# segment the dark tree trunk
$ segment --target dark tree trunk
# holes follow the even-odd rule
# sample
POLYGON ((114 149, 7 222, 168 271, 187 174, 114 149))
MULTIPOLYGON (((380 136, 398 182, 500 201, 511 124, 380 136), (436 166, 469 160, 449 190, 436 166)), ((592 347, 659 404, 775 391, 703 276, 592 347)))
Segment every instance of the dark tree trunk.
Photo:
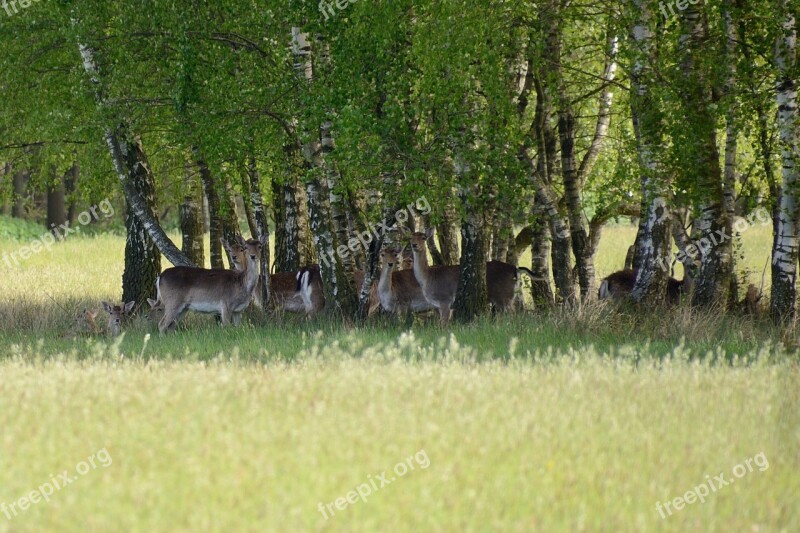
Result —
MULTIPOLYGON (((426 240, 429 251, 434 265, 447 265, 445 258, 438 246, 434 235, 432 232, 426 240)), ((422 217, 422 228, 419 230, 424 232, 427 229, 432 227, 430 223, 430 215, 426 215, 422 217)), ((408 227, 412 232, 415 231, 415 226, 413 225, 413 221, 409 220, 412 224, 408 227)), ((456 264, 455 262, 450 264, 456 264)))
POLYGON ((509 260, 509 238, 511 237, 513 243, 513 229, 510 217, 500 214, 499 219, 494 226, 492 234, 491 257, 494 260, 512 263, 509 260))
MULTIPOLYGON (((552 186, 553 178, 560 170, 558 154, 557 138, 550 122, 553 111, 551 94, 553 90, 545 80, 536 78, 533 82, 536 94, 536 107, 533 129, 538 150, 538 156, 535 162, 523 151, 523 154, 531 168, 531 180, 536 192, 535 201, 535 212, 545 218, 551 236, 550 247, 553 276, 556 291, 555 300, 569 304, 575 301, 575 289, 573 273, 572 249, 569 219, 560 212, 557 195, 552 186)), ((558 36, 549 35, 547 39, 551 41, 558 36)), ((547 72, 539 74, 541 78, 548 76, 547 72)), ((550 42, 549 47, 551 51, 554 45, 550 42)))
MULTIPOLYGON (((250 168, 250 163, 248 162, 247 170, 243 173, 241 177, 242 196, 236 196, 236 203, 241 202, 242 208, 244 212, 250 234, 252 238, 258 239, 259 231, 254 210, 254 205, 252 201, 252 189, 250 177, 251 172, 256 170, 250 168)), ((260 176, 256 178, 260 184, 260 176)), ((259 201, 263 206, 263 199, 259 201)), ((253 167, 255 167, 255 161, 253 161, 253 167)), ((261 197, 259 190, 259 199, 261 197)))
POLYGON ((323 281, 325 300, 325 313, 331 315, 338 314, 344 317, 353 317, 357 311, 357 301, 351 278, 346 275, 346 271, 339 257, 335 235, 332 229, 330 199, 328 190, 317 180, 311 180, 307 186, 307 196, 309 209, 311 229, 320 261, 321 273, 323 281))
POLYGON ((543 210, 539 207, 535 207, 534 211, 538 216, 531 226, 530 239, 532 258, 531 269, 535 278, 532 282, 531 293, 535 308, 550 307, 555 302, 550 280, 551 233, 543 210))
POLYGON ((296 188, 293 182, 289 183, 279 183, 273 179, 272 190, 275 220, 275 272, 291 272, 299 270, 302 265, 299 246, 300 242, 299 209, 296 193, 296 188))
POLYGON ((596 295, 594 286, 595 274, 593 258, 590 252, 590 246, 588 232, 584 218, 581 192, 574 150, 575 128, 573 113, 569 105, 565 105, 559 112, 558 126, 561 146, 562 176, 570 225, 572 250, 575 258, 582 301, 592 300, 596 295))
POLYGON ((8 178, 11 176, 12 168, 9 163, 0 164, 0 197, 2 198, 0 206, 0 214, 6 216, 10 216, 11 212, 11 205, 7 195, 1 193, 5 189, 8 178))
MULTIPOLYGON (((456 297, 453 307, 453 315, 455 319, 464 322, 470 321, 486 312, 489 306, 486 283, 486 260, 488 247, 485 222, 482 214, 467 205, 465 220, 462 226, 461 234, 462 251, 461 255, 459 281, 456 297)), ((470 201, 465 198, 465 203, 470 201)))
POLYGON ((66 198, 65 186, 63 178, 58 175, 54 166, 51 171, 51 177, 47 192, 47 216, 46 225, 48 229, 62 225, 67 222, 66 198))
POLYGON ((700 253, 700 267, 694 283, 693 304, 704 306, 719 306, 724 309, 728 302, 732 269, 732 258, 731 221, 726 210, 724 187, 718 147, 715 117, 712 107, 716 104, 716 96, 720 91, 717 80, 708 79, 705 67, 699 54, 706 42, 709 33, 705 14, 696 6, 689 5, 683 14, 683 41, 684 45, 682 67, 686 89, 683 100, 687 115, 692 119, 691 152, 698 154, 695 165, 697 178, 696 189, 700 196, 699 214, 695 221, 695 231, 699 237, 699 245, 708 244, 700 253), (717 242, 717 237, 722 235, 728 236, 717 242))
POLYGON ((222 222, 219 216, 220 209, 219 204, 219 196, 214 185, 212 177, 206 166, 198 163, 198 167, 202 182, 203 191, 208 207, 209 231, 209 255, 211 268, 225 268, 223 257, 223 248, 221 242, 223 237, 222 226, 222 222))
POLYGON ((77 186, 80 173, 80 167, 78 162, 76 161, 66 173, 64 177, 65 188, 68 199, 67 214, 67 219, 71 226, 74 225, 77 214, 77 202, 75 196, 77 192, 77 186))
POLYGON ((297 242, 301 265, 306 265, 317 264, 319 260, 317 255, 317 251, 311 226, 311 218, 306 188, 296 183, 294 186, 297 210, 298 244, 297 242))
POLYGON ((457 214, 451 203, 447 203, 443 213, 443 221, 437 226, 436 231, 438 235, 439 246, 441 253, 441 259, 442 263, 436 263, 436 258, 434 257, 434 264, 454 265, 459 263, 460 258, 458 236, 457 214))
POLYGON ((12 207, 12 216, 16 218, 26 218, 26 195, 27 183, 30 177, 30 172, 23 170, 18 170, 13 175, 13 187, 14 193, 12 207))
MULTIPOLYGON (((233 242, 240 233, 236 214, 226 182, 219 188, 208 166, 202 158, 197 156, 197 151, 195 150, 199 172, 203 186, 203 190, 208 202, 210 226, 210 259, 212 268, 225 268, 223 258, 221 239, 225 238, 228 242, 233 242)), ((231 258, 228 256, 228 264, 232 266, 231 258)))
POLYGON ((199 266, 204 266, 205 264, 203 240, 204 236, 200 201, 198 196, 186 195, 180 209, 180 224, 182 236, 182 251, 193 263, 199 266))
MULTIPOLYGON (((126 211, 126 233, 125 264, 122 281, 123 289, 122 301, 126 302, 135 301, 139 308, 150 298, 156 298, 155 282, 161 272, 161 255, 135 210, 129 205, 126 211)), ((155 215, 156 210, 154 178, 150 170, 150 166, 139 142, 135 142, 128 146, 128 150, 123 151, 125 167, 130 170, 126 180, 127 184, 146 205, 147 210, 155 215)))
POLYGON ((268 219, 261 191, 260 175, 257 168, 255 157, 251 155, 247 163, 247 183, 250 196, 245 203, 252 205, 253 216, 257 233, 253 236, 262 243, 260 262, 260 275, 261 301, 264 302, 263 308, 265 313, 268 311, 271 291, 269 271, 270 259, 269 232, 268 219))

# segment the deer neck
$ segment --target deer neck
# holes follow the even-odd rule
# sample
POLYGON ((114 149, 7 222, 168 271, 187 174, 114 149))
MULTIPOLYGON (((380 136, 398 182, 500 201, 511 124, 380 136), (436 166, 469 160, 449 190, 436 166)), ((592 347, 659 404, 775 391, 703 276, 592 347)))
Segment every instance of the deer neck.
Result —
POLYGON ((392 289, 392 270, 387 264, 383 265, 383 266, 378 284, 378 288, 379 292, 384 293, 390 293, 392 289))
POLYGON ((252 294, 257 284, 259 276, 258 258, 254 261, 249 260, 245 262, 245 268, 241 273, 241 282, 245 291, 249 294, 252 294))
POLYGON ((420 283, 420 285, 424 285, 427 281, 430 271, 426 250, 424 248, 421 250, 412 250, 413 258, 413 268, 414 274, 420 283))

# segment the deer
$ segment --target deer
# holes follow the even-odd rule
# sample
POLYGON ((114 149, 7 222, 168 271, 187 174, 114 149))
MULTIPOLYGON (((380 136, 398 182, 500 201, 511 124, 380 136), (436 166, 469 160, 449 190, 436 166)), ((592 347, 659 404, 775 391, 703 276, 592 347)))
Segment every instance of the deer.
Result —
POLYGON ((74 316, 72 327, 63 334, 61 338, 71 338, 73 339, 79 336, 92 335, 97 335, 100 331, 100 329, 96 322, 96 319, 99 314, 99 311, 92 309, 83 309, 74 316))
POLYGON ((146 317, 149 323, 158 324, 163 316, 164 312, 164 307, 161 302, 147 297, 147 301, 150 307, 150 308, 147 312, 146 317))
MULTIPOLYGON (((319 270, 319 265, 310 265, 298 271, 278 272, 270 275, 270 299, 275 308, 294 313, 304 313, 309 318, 313 317, 323 309, 325 304, 323 292, 322 280, 319 270)), ((254 287, 253 302, 256 307, 263 309, 261 276, 254 287)), ((234 268, 240 269, 239 265, 244 264, 245 260, 244 255, 235 249, 229 249, 229 255, 234 258, 234 268)), ((356 279, 358 283, 360 271, 356 271, 356 279)), ((363 272, 360 279, 363 282, 363 272)))
POLYGON ((136 301, 132 301, 118 305, 114 305, 106 301, 102 301, 102 306, 108 314, 107 331, 110 337, 115 337, 120 335, 123 322, 129 317, 136 301))
POLYGON ((237 236, 235 246, 222 239, 223 246, 233 251, 231 255, 235 270, 197 268, 180 266, 167 269, 156 280, 157 300, 164 306, 164 314, 159 323, 159 331, 162 336, 167 329, 172 330, 183 315, 189 310, 204 313, 212 313, 220 315, 223 327, 233 322, 237 326, 241 320, 241 313, 251 303, 259 272, 259 260, 264 241, 252 239, 245 241, 241 236, 237 236), (245 261, 240 264, 242 257, 245 261))
MULTIPOLYGON (((417 281, 420 285, 427 301, 440 312, 440 323, 445 326, 450 320, 452 306, 455 300, 460 276, 460 269, 459 265, 437 266, 429 266, 426 241, 433 235, 433 230, 429 228, 425 233, 418 232, 411 234, 410 240, 413 257, 413 272, 417 281)), ((488 261, 486 265, 486 278, 488 298, 495 310, 506 311, 512 309, 518 292, 520 281, 519 273, 523 273, 535 280, 532 270, 523 267, 519 267, 499 261, 488 261)))
MULTIPOLYGON (((323 309, 325 305, 322 276, 319 264, 315 264, 304 267, 298 272, 296 289, 301 292, 306 308, 312 310, 309 316, 317 313, 323 309)), ((377 311, 380 306, 377 287, 377 283, 373 280, 370 290, 368 312, 368 316, 372 315, 377 311)), ((365 279, 365 274, 363 270, 354 270, 355 291, 360 291, 365 279)))
MULTIPOLYGON (((598 292, 598 299, 621 299, 628 296, 631 292, 635 283, 637 271, 630 269, 625 269, 613 273, 602 280, 598 292)), ((691 290, 693 283, 691 276, 685 275, 684 279, 680 281, 672 277, 667 278, 666 295, 666 301, 671 304, 677 304, 683 295, 689 294, 691 290)))
POLYGON ((404 249, 394 248, 384 248, 381 253, 382 268, 377 287, 377 292, 381 306, 386 312, 403 314, 408 311, 415 312, 426 311, 435 308, 425 297, 412 269, 404 269, 398 270, 398 267, 405 265, 404 249))

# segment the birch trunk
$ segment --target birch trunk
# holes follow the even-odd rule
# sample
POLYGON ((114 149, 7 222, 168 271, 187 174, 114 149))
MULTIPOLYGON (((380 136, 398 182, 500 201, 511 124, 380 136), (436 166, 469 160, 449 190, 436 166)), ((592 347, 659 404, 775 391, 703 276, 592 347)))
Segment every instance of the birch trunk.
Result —
POLYGON ((683 34, 680 40, 683 56, 681 68, 685 81, 684 105, 692 126, 689 140, 691 144, 690 153, 696 154, 692 167, 697 176, 695 190, 699 197, 699 215, 695 221, 695 232, 700 250, 700 266, 694 284, 693 304, 703 306, 718 306, 724 309, 728 302, 732 272, 732 256, 731 221, 725 208, 725 202, 722 171, 720 167, 715 115, 713 109, 718 88, 706 77, 699 53, 706 40, 708 30, 705 18, 697 6, 689 5, 683 13, 683 34))
MULTIPOLYGON (((326 186, 333 175, 326 172, 323 150, 333 150, 332 139, 329 135, 329 128, 319 127, 318 132, 325 145, 317 141, 308 142, 303 148, 303 155, 307 164, 316 169, 319 176, 324 176, 324 181, 317 177, 307 182, 306 189, 310 228, 320 265, 326 303, 326 314, 338 313, 345 317, 353 317, 357 311, 357 302, 353 284, 353 277, 347 275, 342 257, 347 249, 347 243, 336 243, 330 194, 326 186)), ((312 83, 314 78, 311 46, 307 34, 296 27, 292 27, 292 50, 295 62, 294 67, 299 77, 307 83, 312 83)), ((346 217, 344 221, 346 228, 346 217)))
POLYGON ((451 202, 447 201, 443 211, 443 219, 436 229, 438 236, 439 249, 441 253, 441 263, 434 262, 434 264, 454 265, 458 264, 460 255, 458 237, 457 214, 451 202))
MULTIPOLYGON (((225 269, 221 240, 224 237, 229 242, 233 242, 238 233, 238 224, 235 220, 235 213, 225 190, 222 195, 216 185, 215 180, 208 166, 195 149, 196 162, 201 179, 204 194, 208 202, 210 250, 210 258, 211 268, 225 269)), ((228 256, 229 264, 232 265, 230 258, 228 256)))
MULTIPOLYGON (((725 30, 726 34, 725 49, 727 72, 727 76, 725 81, 724 94, 728 104, 728 110, 726 114, 726 131, 724 165, 723 184, 724 208, 732 233, 731 237, 735 242, 739 242, 739 233, 733 230, 732 223, 736 214, 736 173, 739 127, 738 107, 737 102, 737 55, 739 39, 737 24, 733 17, 733 8, 736 0, 725 0, 723 4, 723 14, 725 21, 725 30)), ((738 282, 735 275, 731 275, 728 306, 730 308, 738 302, 738 282)), ((730 270, 733 274, 736 270, 736 254, 730 253, 730 270)), ((733 252, 733 242, 730 250, 733 252)))
POLYGON ((544 308, 552 306, 554 302, 554 297, 550 281, 550 274, 551 234, 542 205, 535 204, 534 209, 535 219, 531 226, 531 251, 532 257, 531 268, 534 277, 532 281, 531 292, 533 303, 536 308, 544 308))
POLYGON ((671 251, 671 217, 669 211, 671 196, 669 176, 663 172, 659 163, 662 142, 661 135, 662 127, 655 100, 651 94, 653 79, 651 65, 655 58, 654 36, 650 26, 655 23, 647 0, 633 0, 636 18, 631 31, 631 37, 637 54, 631 73, 631 109, 641 174, 642 196, 640 220, 633 266, 638 272, 631 295, 636 302, 661 302, 665 298, 671 251))
POLYGON ((201 267, 205 265, 204 248, 204 233, 201 194, 199 184, 192 171, 191 164, 187 163, 185 171, 187 187, 183 202, 180 208, 180 225, 182 237, 182 252, 195 264, 201 267))
POLYGON ((575 301, 575 290, 573 274, 572 249, 569 222, 559 211, 557 197, 551 185, 552 177, 559 171, 557 140, 548 118, 552 113, 550 98, 541 81, 537 79, 534 84, 536 91, 536 111, 534 121, 534 130, 538 147, 538 157, 535 163, 527 154, 522 154, 528 161, 531 171, 531 180, 536 192, 537 211, 545 216, 551 235, 551 244, 550 248, 555 288, 555 300, 570 304, 575 301))
POLYGON ((293 182, 283 183, 273 181, 272 188, 275 223, 275 271, 280 272, 298 271, 302 265, 299 247, 299 212, 295 186, 293 182))
MULTIPOLYGON (((191 262, 172 242, 160 226, 152 203, 142 196, 136 177, 141 172, 145 172, 152 181, 152 174, 139 137, 130 134, 122 123, 114 126, 106 125, 105 138, 115 169, 122 185, 128 207, 138 220, 141 226, 158 249, 174 266, 193 266, 191 262)), ((100 70, 96 62, 94 50, 84 44, 78 44, 83 66, 95 90, 96 103, 99 108, 108 107, 100 77, 100 70)))
POLYGON ((487 241, 485 219, 483 213, 470 205, 471 201, 465 190, 462 194, 466 213, 461 232, 461 255, 459 271, 459 281, 455 301, 453 305, 453 315, 456 320, 467 322, 486 312, 489 304, 486 283, 486 273, 487 241))
POLYGON ((772 269, 771 314, 776 321, 784 321, 794 318, 796 310, 796 285, 798 254, 798 177, 797 164, 798 158, 796 52, 796 20, 790 8, 790 0, 783 0, 782 5, 782 16, 781 31, 775 49, 775 63, 777 68, 776 95, 778 107, 778 116, 777 120, 782 166, 782 184, 779 204, 778 223, 772 253, 772 269))
MULTIPOLYGON (((126 212, 126 231, 125 264, 122 280, 123 291, 122 302, 137 301, 137 307, 145 305, 148 298, 156 298, 156 281, 161 272, 161 255, 153 240, 149 237, 144 224, 138 216, 132 206, 128 205, 126 212)), ((136 196, 143 199, 149 209, 156 214, 155 189, 155 182, 141 144, 137 142, 127 150, 126 168, 132 169, 126 180, 136 192, 136 196)))
POLYGON ((269 242, 270 238, 268 220, 261 191, 260 175, 256 166, 255 156, 251 154, 247 162, 247 180, 250 197, 245 200, 251 205, 257 233, 254 237, 262 243, 260 262, 260 273, 261 301, 264 302, 263 307, 264 313, 268 311, 271 289, 269 270, 270 262, 270 249, 269 242))

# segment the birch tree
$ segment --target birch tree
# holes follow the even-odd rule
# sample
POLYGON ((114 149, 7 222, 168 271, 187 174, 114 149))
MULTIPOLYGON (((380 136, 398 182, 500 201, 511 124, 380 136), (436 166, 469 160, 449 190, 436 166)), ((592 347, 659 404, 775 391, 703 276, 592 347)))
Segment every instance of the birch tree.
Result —
POLYGON ((782 165, 782 182, 779 203, 778 219, 772 253, 772 269, 771 314, 777 321, 787 320, 794 317, 796 310, 796 285, 798 254, 798 172, 797 168, 798 154, 796 20, 788 0, 782 0, 781 5, 781 31, 775 47, 775 65, 777 70, 776 91, 780 153, 782 165))

